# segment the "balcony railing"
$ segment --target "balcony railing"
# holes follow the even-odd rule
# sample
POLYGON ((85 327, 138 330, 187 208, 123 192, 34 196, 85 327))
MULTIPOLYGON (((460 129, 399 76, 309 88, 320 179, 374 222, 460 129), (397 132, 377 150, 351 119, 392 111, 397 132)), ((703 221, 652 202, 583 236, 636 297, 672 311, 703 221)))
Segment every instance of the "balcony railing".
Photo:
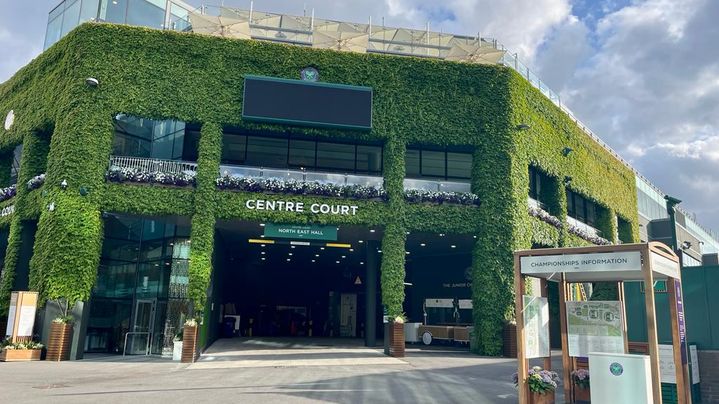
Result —
POLYGON ((259 167, 252 167, 229 165, 220 165, 220 176, 228 176, 254 178, 272 178, 286 180, 292 180, 300 182, 310 182, 327 183, 341 185, 360 185, 368 187, 383 188, 383 178, 379 176, 327 173, 303 170, 285 169, 271 169, 259 167))
POLYGON ((135 157, 123 156, 111 156, 109 164, 110 168, 117 168, 134 169, 147 172, 159 172, 171 174, 179 174, 191 172, 194 173, 197 171, 197 163, 183 161, 135 157))
POLYGON ((404 189, 407 190, 413 189, 437 192, 471 192, 471 185, 468 183, 452 181, 436 180, 406 179, 403 182, 404 189))
POLYGON ((595 237, 602 237, 601 231, 581 221, 567 215, 566 219, 568 224, 577 228, 583 231, 589 235, 595 237))

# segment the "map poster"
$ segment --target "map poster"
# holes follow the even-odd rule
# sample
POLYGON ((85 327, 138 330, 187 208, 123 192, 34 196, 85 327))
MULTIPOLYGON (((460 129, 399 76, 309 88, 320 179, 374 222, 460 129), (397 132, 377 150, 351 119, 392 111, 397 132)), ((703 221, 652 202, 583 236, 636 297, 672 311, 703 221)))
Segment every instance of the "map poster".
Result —
POLYGON ((541 358, 550 356, 549 333, 549 317, 548 302, 547 298, 523 295, 524 312, 525 350, 526 354, 526 358, 541 358))
POLYGON ((621 305, 620 301, 566 301, 567 317, 568 345, 569 355, 573 357, 588 357, 590 352, 613 353, 624 353, 624 332, 621 305))

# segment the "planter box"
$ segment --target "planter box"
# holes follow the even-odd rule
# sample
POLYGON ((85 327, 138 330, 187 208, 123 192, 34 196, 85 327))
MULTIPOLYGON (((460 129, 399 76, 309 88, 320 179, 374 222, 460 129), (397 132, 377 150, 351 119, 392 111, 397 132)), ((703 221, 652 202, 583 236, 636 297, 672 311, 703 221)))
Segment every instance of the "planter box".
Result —
POLYGON ((6 349, 1 351, 0 352, 0 361, 8 362, 17 361, 40 361, 42 349, 22 350, 6 349))
POLYGON ((198 326, 189 326, 185 325, 183 329, 183 342, 181 358, 181 363, 194 363, 198 357, 197 343, 198 335, 198 326))
POLYGON ((508 323, 504 325, 503 332, 503 356, 511 358, 517 358, 517 336, 516 325, 508 323))
POLYGON ((530 391, 529 396, 529 404, 555 404, 555 395, 553 391, 545 394, 541 394, 534 392, 530 391))
POLYGON ((53 323, 51 325, 48 341, 46 360, 49 361, 62 361, 69 360, 72 338, 73 324, 53 323))
POLYGON ((574 402, 577 403, 590 403, 590 397, 591 397, 589 388, 584 389, 579 387, 580 386, 575 385, 574 388, 574 402))
POLYGON ((404 327, 404 323, 392 323, 391 326, 390 352, 390 356, 395 357, 405 357, 405 342, 404 327))
POLYGON ((174 341, 173 344, 173 349, 172 360, 175 361, 180 361, 182 356, 183 346, 183 341, 174 341))

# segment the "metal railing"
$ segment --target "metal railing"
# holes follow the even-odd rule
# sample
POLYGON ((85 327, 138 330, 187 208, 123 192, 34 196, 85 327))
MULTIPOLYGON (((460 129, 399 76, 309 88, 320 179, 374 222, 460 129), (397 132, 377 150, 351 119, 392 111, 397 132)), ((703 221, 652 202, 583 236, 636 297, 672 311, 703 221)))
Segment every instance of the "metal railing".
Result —
POLYGON ((309 171, 305 170, 283 169, 271 169, 259 167, 252 167, 229 165, 220 165, 220 176, 227 176, 266 179, 271 178, 285 180, 292 180, 300 182, 313 182, 334 184, 341 185, 360 185, 370 187, 383 188, 383 177, 362 175, 328 173, 309 171))
POLYGON ((436 192, 471 192, 471 184, 469 183, 453 181, 435 180, 409 179, 407 178, 403 180, 404 190, 422 190, 436 192))
POLYGON ((196 173, 198 164, 189 162, 173 160, 146 158, 123 156, 111 156, 110 158, 109 167, 132 169, 136 169, 149 172, 159 172, 175 174, 188 173, 196 173))
POLYGON ((546 205, 543 203, 533 198, 529 197, 528 196, 527 203, 528 201, 528 206, 533 208, 545 210, 546 212, 546 205))

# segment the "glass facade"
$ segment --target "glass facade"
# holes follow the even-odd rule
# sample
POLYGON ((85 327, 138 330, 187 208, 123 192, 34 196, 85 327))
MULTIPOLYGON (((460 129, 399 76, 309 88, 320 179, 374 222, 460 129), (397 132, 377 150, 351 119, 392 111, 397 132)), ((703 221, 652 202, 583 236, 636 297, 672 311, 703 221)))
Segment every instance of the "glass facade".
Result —
POLYGON ((186 30, 189 26, 189 12, 195 8, 181 1, 173 0, 65 0, 49 13, 44 48, 46 49, 56 42, 76 27, 84 22, 91 20, 148 27, 160 29, 186 30))
POLYGON ((664 195, 657 191, 649 184, 639 177, 635 177, 636 179, 637 197, 639 214, 650 220, 669 218, 666 208, 666 203, 664 199, 664 195))
POLYGON ((241 165, 270 168, 300 168, 308 170, 355 174, 382 175, 382 146, 374 144, 365 144, 330 142, 313 138, 290 135, 253 135, 226 131, 223 135, 222 165, 241 165))
POLYGON ((405 157, 406 178, 428 178, 450 180, 468 181, 471 179, 472 163, 472 153, 465 152, 418 148, 408 148, 405 157))
POLYGON ((107 214, 105 220, 105 232, 100 266, 91 299, 90 312, 85 348, 89 352, 101 352, 122 353, 127 339, 127 354, 144 353, 147 348, 154 354, 171 352, 173 336, 181 329, 184 314, 188 313, 187 291, 190 241, 190 231, 189 220, 170 218, 159 219, 107 214))
POLYGON ((197 160, 197 150, 199 138, 199 131, 187 127, 184 122, 169 120, 152 120, 122 114, 115 116, 114 123, 115 131, 112 154, 116 156, 123 156, 188 161, 193 162, 197 160))

